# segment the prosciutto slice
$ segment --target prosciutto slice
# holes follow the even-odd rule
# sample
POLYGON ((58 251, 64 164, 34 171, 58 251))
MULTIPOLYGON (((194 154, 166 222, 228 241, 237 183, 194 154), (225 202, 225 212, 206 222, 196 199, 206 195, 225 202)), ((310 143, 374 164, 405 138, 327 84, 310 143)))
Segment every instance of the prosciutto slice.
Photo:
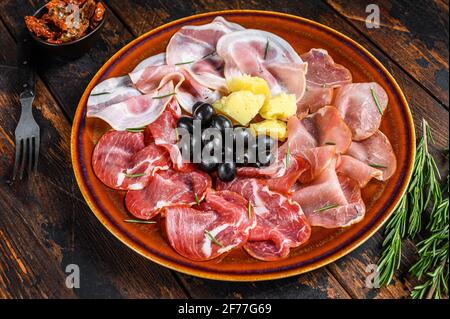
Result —
POLYGON ((332 103, 333 95, 333 88, 327 88, 316 86, 309 86, 307 85, 305 93, 302 98, 297 104, 297 116, 302 118, 310 113, 313 113, 319 110, 319 109, 332 103))
POLYGON ((256 226, 250 232, 247 243, 244 245, 244 249, 252 256, 258 259, 268 261, 278 260, 288 256, 291 248, 297 247, 308 240, 310 236, 311 229, 304 215, 301 206, 279 193, 270 191, 263 181, 256 179, 245 179, 239 178, 229 183, 219 183, 218 187, 222 189, 226 189, 237 192, 250 201, 254 213, 256 218, 256 226))
POLYGON ((337 172, 350 178, 357 182, 360 188, 364 188, 372 178, 377 178, 375 179, 382 180, 383 172, 379 169, 370 166, 350 156, 346 155, 342 155, 338 162, 337 172))
POLYGON ((96 108, 88 108, 87 113, 87 117, 92 117, 99 118, 105 121, 114 129, 120 131, 130 128, 143 127, 155 121, 161 114, 164 110, 167 104, 171 101, 173 92, 173 86, 172 82, 168 82, 157 90, 150 94, 140 95, 132 97, 124 101, 106 106, 100 109, 96 108))
POLYGON ((390 178, 395 173, 397 165, 397 161, 391 144, 388 138, 380 131, 376 131, 372 136, 365 140, 357 142, 355 140, 351 145, 347 153, 347 154, 364 163, 381 171, 382 175, 377 178, 384 181, 390 178))
POLYGON ((181 65, 191 71, 197 79, 197 81, 210 88, 217 90, 226 91, 226 83, 223 74, 224 61, 216 54, 216 46, 218 41, 223 35, 240 30, 245 30, 242 26, 227 21, 222 17, 217 17, 211 23, 198 26, 185 26, 173 35, 166 49, 167 59, 167 63, 171 65, 181 65))
POLYGON ((212 259, 235 248, 240 246, 246 242, 248 237, 249 231, 255 225, 254 216, 249 219, 248 208, 248 202, 241 196, 233 192, 227 191, 223 191, 217 192, 209 191, 200 206, 189 207, 179 206, 166 208, 165 212, 166 220, 166 231, 170 244, 178 253, 187 258, 194 260, 200 261, 212 259))
POLYGON ((188 173, 178 172, 171 170, 159 172, 152 178, 147 186, 141 190, 132 190, 127 192, 125 199, 126 206, 130 213, 140 219, 150 219, 156 216, 163 208, 182 205, 194 206, 198 200, 203 200, 207 190, 211 187, 211 179, 208 174, 198 171, 193 171, 188 173))
POLYGON ((335 100, 335 104, 345 122, 350 129, 353 135, 353 140, 358 141, 364 140, 374 134, 378 129, 381 123, 382 115, 386 108, 388 103, 388 97, 386 92, 378 83, 372 82, 370 83, 355 83, 345 85, 338 89, 335 100), (375 101, 378 100, 378 105, 375 101))
POLYGON ((228 79, 245 74, 261 77, 266 80, 271 89, 272 95, 276 95, 282 92, 293 94, 300 100, 305 92, 307 66, 291 46, 288 42, 274 34, 259 30, 245 30, 231 33, 221 37, 217 44, 217 53, 225 62, 225 78, 228 79))
POLYGON ((308 64, 308 70, 306 77, 308 87, 319 87, 332 88, 339 87, 345 84, 348 84, 352 82, 352 74, 348 69, 341 65, 335 63, 333 59, 326 50, 313 48, 308 52, 301 55, 302 60, 308 64))
POLYGON ((336 163, 334 161, 324 172, 309 185, 301 186, 297 191, 292 194, 292 198, 300 204, 306 215, 309 222, 312 226, 319 226, 327 228, 345 227, 358 222, 364 217, 365 211, 365 206, 361 196, 360 188, 356 182, 345 176, 337 174, 335 168, 336 163))
POLYGON ((94 172, 99 179, 107 186, 115 189, 124 190, 138 190, 142 189, 147 185, 154 174, 160 170, 167 170, 170 165, 170 160, 166 151, 153 143, 145 147, 143 133, 135 133, 120 131, 109 131, 101 137, 94 150, 92 158, 92 164, 94 172))

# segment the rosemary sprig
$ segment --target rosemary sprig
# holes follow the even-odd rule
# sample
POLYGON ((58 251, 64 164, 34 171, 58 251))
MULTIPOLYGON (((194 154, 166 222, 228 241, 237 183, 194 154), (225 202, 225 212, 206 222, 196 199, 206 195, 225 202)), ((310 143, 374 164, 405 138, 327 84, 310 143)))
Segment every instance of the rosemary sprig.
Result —
POLYGON ((332 146, 337 144, 334 142, 328 141, 330 142, 325 142, 325 145, 332 145, 332 146))
POLYGON ((267 39, 267 40, 264 53, 264 60, 266 60, 268 54, 269 48, 269 39, 267 39))
POLYGON ((215 238, 209 231, 205 230, 205 235, 210 241, 218 246, 223 247, 225 246, 215 238))
POLYGON ((156 224, 156 221, 146 220, 130 219, 125 219, 124 222, 129 223, 147 224, 156 224))
POLYGON ((289 166, 290 159, 291 153, 290 145, 288 142, 287 147, 287 152, 285 158, 285 165, 287 169, 289 166))
POLYGON ((194 197, 195 195, 195 200, 197 205, 200 205, 200 201, 198 196, 195 192, 194 197))
POLYGON ((175 95, 176 95, 176 92, 172 92, 174 93, 164 94, 166 95, 152 97, 152 99, 161 99, 175 95))
POLYGON ((251 202, 249 200, 248 205, 248 218, 251 219, 252 215, 252 207, 253 207, 251 202))
POLYGON ((371 163, 373 164, 368 164, 368 166, 375 168, 386 168, 388 167, 383 165, 377 164, 371 163))
POLYGON ((427 228, 431 233, 429 237, 417 245, 419 252, 419 260, 410 271, 420 279, 427 275, 427 280, 421 285, 416 287, 410 296, 414 298, 419 298, 432 296, 437 297, 441 296, 443 291, 448 292, 447 282, 448 278, 448 196, 444 201, 439 182, 440 176, 435 161, 428 148, 429 141, 433 141, 428 123, 423 119, 423 135, 418 145, 412 175, 412 179, 405 194, 394 211, 392 218, 385 228, 385 239, 382 245, 383 249, 378 265, 379 283, 383 285, 389 284, 395 272, 400 266, 402 246, 402 239, 408 236, 413 239, 422 229, 422 221, 423 213, 433 202, 433 208, 427 228), (446 243, 442 244, 442 235, 446 232, 446 243), (440 258, 446 255, 445 264, 440 258), (446 279, 444 284, 442 278, 446 279))
POLYGON ((128 128, 126 128, 126 131, 136 133, 144 132, 145 128, 145 125, 144 127, 128 128))
POLYGON ((190 61, 177 63, 174 65, 177 66, 189 64, 191 64, 195 62, 194 60, 190 61))
POLYGON ((334 204, 328 204, 320 208, 313 211, 314 212, 320 212, 328 210, 334 208, 338 207, 340 205, 334 204))
POLYGON ((125 173, 125 177, 132 178, 136 178, 141 177, 147 175, 146 173, 142 173, 130 174, 125 173))
POLYGON ((383 110, 379 102, 379 101, 376 91, 372 88, 370 88, 371 93, 377 107, 381 115, 383 115, 383 110))

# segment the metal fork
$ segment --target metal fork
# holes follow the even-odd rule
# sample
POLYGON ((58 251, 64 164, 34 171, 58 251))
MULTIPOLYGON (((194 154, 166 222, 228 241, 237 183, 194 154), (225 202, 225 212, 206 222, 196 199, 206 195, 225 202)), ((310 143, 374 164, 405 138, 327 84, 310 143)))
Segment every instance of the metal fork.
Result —
POLYGON ((32 105, 34 98, 34 94, 29 90, 21 93, 20 97, 20 101, 22 109, 20 119, 15 131, 16 147, 14 168, 13 171, 13 180, 15 180, 18 173, 21 180, 23 178, 25 167, 28 167, 28 174, 30 175, 32 171, 36 172, 37 168, 40 140, 40 129, 33 117, 32 110, 32 105))
POLYGON ((20 83, 23 89, 20 95, 21 111, 21 115, 15 131, 15 139, 16 145, 14 166, 12 179, 16 180, 18 173, 21 180, 24 175, 25 168, 28 167, 28 175, 31 175, 32 171, 36 172, 38 162, 40 139, 40 129, 33 117, 32 106, 35 96, 34 92, 35 86, 35 73, 31 61, 31 50, 28 36, 23 35, 21 40, 18 61, 20 72, 20 83))

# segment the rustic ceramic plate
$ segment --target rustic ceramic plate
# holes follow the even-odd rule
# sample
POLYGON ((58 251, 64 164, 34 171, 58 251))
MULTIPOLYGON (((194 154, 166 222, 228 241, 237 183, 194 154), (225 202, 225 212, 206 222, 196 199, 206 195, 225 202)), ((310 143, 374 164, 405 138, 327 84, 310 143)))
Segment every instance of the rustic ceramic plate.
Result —
POLYGON ((82 97, 75 116, 71 141, 73 165, 77 181, 84 197, 94 213, 104 226, 125 244, 139 253, 153 261, 169 268, 196 276, 220 280, 244 281, 265 280, 285 277, 313 270, 332 262, 353 250, 373 235, 388 218, 403 194, 410 178, 415 150, 415 138, 413 122, 406 100, 400 88, 394 79, 378 60, 360 45, 338 32, 319 23, 298 17, 274 12, 252 11, 225 11, 197 15, 172 22, 157 28, 143 35, 127 45, 111 58, 94 77, 82 97), (123 219, 128 217, 124 204, 124 193, 109 189, 96 178, 91 166, 91 156, 96 142, 108 128, 106 124, 100 120, 86 118, 86 102, 90 92, 95 85, 108 78, 125 74, 130 71, 144 58, 164 51, 171 36, 182 26, 205 24, 218 15, 249 28, 261 29, 272 32, 284 38, 300 53, 306 52, 311 48, 325 48, 336 61, 350 69, 356 82, 375 81, 382 85, 389 95, 389 105, 380 129, 389 137, 398 161, 398 168, 394 176, 386 183, 372 182, 362 191, 367 208, 367 213, 363 221, 348 228, 327 230, 322 228, 313 228, 312 236, 308 243, 291 251, 289 258, 276 262, 264 262, 251 258, 242 250, 237 250, 217 259, 205 262, 195 262, 181 256, 172 249, 165 237, 163 224, 149 225, 123 223, 123 219))

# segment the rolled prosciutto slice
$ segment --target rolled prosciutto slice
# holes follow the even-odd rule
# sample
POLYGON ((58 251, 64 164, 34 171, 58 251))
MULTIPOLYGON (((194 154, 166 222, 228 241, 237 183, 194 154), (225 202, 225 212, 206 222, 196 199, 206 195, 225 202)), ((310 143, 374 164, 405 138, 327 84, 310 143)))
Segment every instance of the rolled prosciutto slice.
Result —
POLYGON ((170 163, 170 159, 168 153, 162 148, 153 144, 145 146, 143 133, 134 133, 122 131, 109 131, 101 137, 94 150, 92 158, 92 164, 94 172, 99 179, 107 186, 115 189, 124 190, 139 190, 144 188, 157 171, 169 169, 170 163))
POLYGON ((185 257, 193 260, 202 261, 212 259, 218 256, 244 244, 248 238, 249 231, 255 224, 255 217, 248 213, 248 202, 240 195, 236 193, 228 191, 221 191, 217 192, 209 191, 200 205, 191 207, 181 206, 169 207, 165 209, 166 223, 166 232, 171 246, 180 254, 185 257))
POLYGON ((217 53, 225 62, 225 78, 228 79, 245 74, 261 77, 266 80, 271 90, 273 96, 283 92, 295 94, 299 101, 305 93, 306 83, 305 75, 307 71, 307 66, 291 46, 288 42, 274 34, 265 31, 257 30, 245 30, 231 33, 221 37, 217 44, 217 53))
POLYGON ((346 227, 358 222, 365 216, 365 206, 361 196, 360 188, 356 182, 346 176, 337 174, 335 168, 335 159, 332 164, 318 177, 310 184, 300 187, 297 191, 292 194, 292 198, 301 205, 309 222, 313 226, 319 226, 327 228, 346 227))
POLYGON ((141 190, 131 190, 127 192, 125 199, 126 206, 130 213, 136 217, 142 219, 150 219, 157 215, 163 208, 182 205, 192 206, 204 199, 206 192, 211 186, 211 179, 209 175, 200 171, 184 172, 179 172, 171 170, 157 172, 147 186, 141 190))
POLYGON ((223 74, 224 60, 216 54, 216 44, 222 36, 235 31, 244 30, 242 26, 227 21, 222 17, 217 17, 211 23, 198 26, 186 26, 181 28, 171 39, 166 49, 167 63, 171 65, 178 65, 188 69, 196 78, 198 82, 207 87, 217 90, 226 91, 226 82, 223 74))
POLYGON ((389 140, 382 132, 378 130, 370 138, 358 142, 354 141, 351 145, 347 153, 349 155, 373 168, 375 168, 381 171, 382 175, 378 177, 380 180, 384 181, 390 178, 395 173, 397 166, 397 161, 391 144, 389 140))
POLYGON ((291 248, 297 247, 308 240, 311 233, 311 229, 306 219, 300 206, 286 197, 276 192, 270 191, 263 181, 256 179, 238 178, 229 183, 225 183, 219 182, 218 189, 227 189, 238 193, 251 202, 252 212, 256 218, 256 226, 250 230, 248 240, 243 248, 252 256, 258 259, 268 261, 278 260, 288 256, 291 248))
POLYGON ((344 85, 337 91, 334 104, 338 109, 343 119, 350 129, 352 133, 354 141, 360 141, 366 139, 375 133, 380 126, 381 120, 388 103, 388 96, 385 90, 377 83, 372 82, 370 83, 356 83, 344 85))

